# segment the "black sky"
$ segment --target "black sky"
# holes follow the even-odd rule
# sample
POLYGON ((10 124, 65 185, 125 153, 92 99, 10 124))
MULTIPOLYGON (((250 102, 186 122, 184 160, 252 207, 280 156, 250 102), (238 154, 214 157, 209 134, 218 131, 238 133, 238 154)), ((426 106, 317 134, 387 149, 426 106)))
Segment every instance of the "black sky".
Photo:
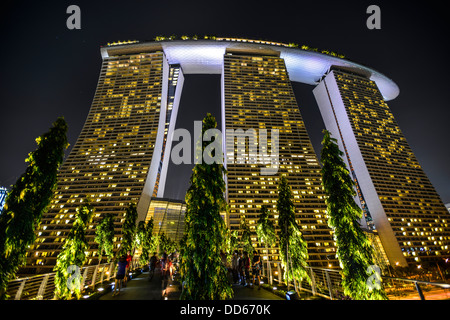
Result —
MULTIPOLYGON (((1 33, 1 87, 0 128, 1 132, 0 185, 9 187, 25 171, 27 153, 35 149, 35 138, 47 130, 57 117, 64 116, 69 125, 68 140, 73 147, 87 116, 95 91, 101 64, 100 46, 119 40, 150 40, 159 35, 204 35, 229 36, 304 44, 345 54, 348 59, 369 66, 393 79, 400 86, 400 96, 388 103, 407 140, 445 204, 450 202, 450 177, 448 133, 449 105, 447 98, 450 82, 447 72, 449 27, 443 2, 377 1, 270 1, 142 1, 96 1, 58 1, 53 3, 32 1, 3 1, 0 21, 1 33), (381 30, 366 29, 366 7, 376 3, 381 9, 381 30), (81 8, 81 30, 69 30, 66 26, 66 8, 74 3, 81 8)), ((208 109, 219 117, 220 102, 217 98, 219 78, 212 76, 187 76, 179 117, 183 119, 201 120, 208 109), (200 95, 204 88, 208 88, 206 95, 200 95)), ((324 127, 309 85, 293 84, 300 108, 316 151, 320 151, 321 132, 324 127)), ((172 165, 168 178, 181 180, 165 196, 183 199, 190 168, 184 168, 184 180, 172 165)))

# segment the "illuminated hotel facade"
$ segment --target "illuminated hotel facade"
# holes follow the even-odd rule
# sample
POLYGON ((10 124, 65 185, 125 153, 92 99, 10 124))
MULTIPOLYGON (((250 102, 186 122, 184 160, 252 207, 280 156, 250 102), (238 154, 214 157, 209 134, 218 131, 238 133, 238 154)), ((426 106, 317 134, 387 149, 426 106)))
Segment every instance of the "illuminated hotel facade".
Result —
MULTIPOLYGON (((225 220, 232 231, 238 228, 243 217, 254 232, 262 204, 267 204, 276 224, 277 219, 276 204, 279 173, 286 175, 293 191, 297 221, 307 242, 311 267, 338 267, 332 232, 327 223, 325 196, 321 186, 320 165, 307 134, 290 82, 300 82, 318 87, 313 91, 329 128, 330 109, 327 105, 327 99, 341 99, 337 88, 344 87, 344 80, 339 80, 329 98, 323 88, 334 73, 333 68, 338 67, 349 72, 339 73, 344 78, 355 83, 361 80, 354 73, 365 75, 364 81, 371 84, 371 99, 384 107, 384 101, 393 99, 400 93, 395 83, 377 71, 338 57, 298 48, 286 44, 252 40, 217 38, 213 40, 167 40, 163 41, 115 43, 101 48, 103 61, 94 100, 81 133, 73 149, 59 171, 58 186, 48 211, 43 217, 36 241, 28 253, 28 266, 40 273, 50 271, 74 220, 75 209, 86 196, 90 196, 95 208, 95 216, 87 231, 89 245, 88 264, 97 263, 96 245, 94 241, 96 224, 106 212, 114 213, 116 226, 116 248, 120 245, 121 227, 127 205, 131 202, 137 203, 138 221, 147 220, 155 215, 153 199, 164 197, 164 187, 172 182, 166 180, 172 141, 185 74, 220 74, 222 78, 222 132, 232 129, 279 130, 277 173, 272 175, 261 175, 261 168, 266 165, 250 163, 247 158, 231 162, 227 155, 224 160, 228 173, 226 178, 229 209, 225 220)), ((419 237, 433 252, 434 257, 448 255, 449 228, 446 220, 441 218, 439 198, 421 170, 420 180, 429 194, 423 197, 421 189, 410 189, 409 193, 417 192, 424 201, 411 203, 410 208, 416 211, 413 215, 400 210, 392 214, 387 212, 387 202, 382 202, 380 197, 393 196, 370 193, 365 185, 374 181, 372 176, 362 174, 355 168, 362 205, 374 223, 368 227, 377 230, 391 265, 398 261, 402 265, 410 261, 408 254, 417 245, 414 239, 399 238, 398 232, 405 228, 408 236, 419 237), (420 207, 428 204, 434 208, 423 216, 420 207), (391 225, 393 231, 390 235, 384 232, 384 225, 391 225), (431 246, 425 238, 434 237, 438 244, 431 246), (373 207, 373 197, 378 197, 380 205, 373 207), (409 226, 428 230, 410 230, 409 226)), ((257 244, 255 232, 252 241, 265 259, 278 260, 277 248, 267 249, 257 244)), ((231 150, 238 151, 238 142, 223 136, 224 148, 231 143, 231 150)), ((386 161, 385 171, 400 178, 400 173, 386 161)), ((401 157, 415 159, 406 145, 401 157)), ((369 111, 354 109, 357 118, 369 111)), ((389 189, 391 185, 383 185, 384 180, 379 180, 379 185, 389 189)), ((268 146, 273 146, 272 138, 267 136, 268 146)), ((338 137, 336 130, 331 126, 333 137, 338 137)), ((376 130, 378 124, 374 122, 372 130, 376 130)), ((409 180, 419 179, 411 174, 409 180)), ((348 158, 354 164, 351 152, 348 158)))
POLYGON ((436 261, 441 257, 448 257, 450 241, 449 215, 442 201, 424 172, 396 122, 376 83, 368 78, 367 73, 341 68, 333 68, 313 90, 326 127, 338 141, 339 147, 344 153, 344 159, 357 185, 361 207, 366 207, 369 223, 375 227, 391 264, 405 266, 409 264, 436 261))

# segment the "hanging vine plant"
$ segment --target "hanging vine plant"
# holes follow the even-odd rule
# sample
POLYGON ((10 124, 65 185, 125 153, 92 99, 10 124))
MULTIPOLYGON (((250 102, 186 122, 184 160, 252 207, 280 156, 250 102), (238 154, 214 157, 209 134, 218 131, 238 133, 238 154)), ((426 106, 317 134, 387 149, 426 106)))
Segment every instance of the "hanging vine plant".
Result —
POLYGON ((94 209, 88 198, 76 209, 76 217, 71 229, 57 258, 56 264, 54 268, 55 274, 55 298, 66 300, 72 298, 73 292, 78 300, 81 296, 82 289, 80 286, 81 277, 80 270, 86 262, 86 253, 89 247, 85 235, 85 231, 88 225, 91 221, 94 209))
MULTIPOLYGON (((181 251, 183 289, 180 299, 208 300, 229 299, 234 295, 227 276, 227 269, 221 262, 220 250, 226 250, 226 242, 227 232, 225 223, 220 214, 226 208, 224 175, 226 171, 222 164, 215 162, 208 164, 204 161, 195 165, 190 181, 190 186, 186 194, 186 211, 185 215, 186 227, 186 236, 183 240, 184 245, 181 251)), ((220 150, 210 150, 207 141, 199 141, 197 145, 197 151, 204 156, 209 153, 209 157, 217 157, 220 150)), ((203 122, 202 137, 207 130, 216 128, 217 122, 211 114, 207 114, 203 122)), ((220 138, 219 134, 214 134, 214 141, 220 138)))
POLYGON ((96 236, 94 240, 98 245, 98 249, 99 263, 101 263, 103 255, 106 255, 108 263, 109 261, 110 263, 114 255, 113 248, 114 250, 114 215, 111 213, 107 213, 102 219, 100 223, 96 226, 96 236))
POLYGON ((329 131, 323 130, 324 136, 322 143, 321 161, 323 165, 321 170, 322 178, 322 184, 324 188, 326 196, 327 211, 329 218, 328 223, 334 232, 334 236, 337 247, 337 255, 342 269, 341 274, 343 279, 342 284, 345 294, 353 299, 360 300, 383 300, 387 298, 381 283, 374 283, 370 280, 373 275, 373 263, 374 252, 369 239, 364 233, 361 228, 358 221, 362 216, 362 211, 353 198, 356 196, 355 185, 342 158, 343 153, 338 147, 336 139, 332 138, 329 131))
POLYGON ((57 171, 64 158, 64 150, 68 147, 67 136, 67 122, 61 117, 56 120, 48 131, 36 139, 37 149, 29 154, 26 160, 29 164, 26 170, 8 192, 3 210, 0 215, 0 299, 7 299, 6 289, 9 281, 15 277, 18 270, 26 261, 26 253, 29 247, 34 244, 36 237, 36 231, 40 225, 43 213, 47 210, 56 188, 57 180, 57 171))

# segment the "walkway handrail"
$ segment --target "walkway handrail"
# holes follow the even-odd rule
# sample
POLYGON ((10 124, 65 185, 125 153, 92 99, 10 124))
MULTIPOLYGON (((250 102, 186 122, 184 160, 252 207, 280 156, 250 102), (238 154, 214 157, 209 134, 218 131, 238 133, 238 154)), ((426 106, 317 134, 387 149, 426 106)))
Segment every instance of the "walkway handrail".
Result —
MULTIPOLYGON (((296 281, 290 281, 289 283, 296 292, 304 291, 316 296, 332 300, 343 296, 343 289, 341 285, 342 279, 338 269, 332 269, 313 267, 307 267, 308 269, 311 280, 311 284, 305 280, 300 283, 296 281)), ((265 260, 263 263, 263 271, 262 275, 266 278, 269 284, 272 285, 276 282, 283 285, 281 262, 279 261, 273 261, 265 260), (276 264, 275 269, 271 266, 276 264), (272 272, 275 272, 275 278, 272 273, 272 272)))
MULTIPOLYGON (((10 280, 8 285, 7 292, 10 300, 33 300, 54 299, 54 292, 55 286, 54 282, 56 273, 45 273, 47 274, 42 274, 10 280)), ((92 265, 84 267, 80 270, 81 282, 82 286, 81 287, 82 291, 88 288, 94 289, 96 285, 100 284, 111 279, 114 275, 116 264, 114 263, 104 263, 106 264, 92 265)))
POLYGON ((441 287, 445 289, 446 289, 450 288, 450 284, 448 283, 444 283, 432 282, 420 280, 408 279, 392 277, 387 276, 383 276, 384 279, 398 280, 399 281, 415 283, 426 285, 431 285, 441 287))
MULTIPOLYGON (((303 291, 311 294, 314 296, 319 296, 331 300, 336 299, 345 298, 344 291, 341 282, 342 282, 342 278, 340 274, 340 269, 332 269, 313 267, 308 267, 310 274, 311 284, 305 280, 300 283, 290 281, 290 286, 297 292, 303 291)), ((391 277, 381 275, 382 278, 385 282, 385 288, 390 288, 393 296, 404 288, 393 282, 404 282, 412 284, 411 288, 413 292, 416 291, 421 300, 425 300, 425 296, 422 291, 421 285, 424 285, 443 288, 445 293, 450 287, 450 283, 443 283, 409 279, 391 277)), ((269 261, 267 260, 263 262, 264 267, 262 275, 266 278, 271 286, 275 282, 282 284, 284 283, 281 276, 280 261, 269 261), (279 277, 273 277, 272 270, 279 270, 274 274, 279 277), (277 268, 273 269, 272 265, 277 263, 277 268)), ((449 298, 447 295, 443 298, 449 298)))

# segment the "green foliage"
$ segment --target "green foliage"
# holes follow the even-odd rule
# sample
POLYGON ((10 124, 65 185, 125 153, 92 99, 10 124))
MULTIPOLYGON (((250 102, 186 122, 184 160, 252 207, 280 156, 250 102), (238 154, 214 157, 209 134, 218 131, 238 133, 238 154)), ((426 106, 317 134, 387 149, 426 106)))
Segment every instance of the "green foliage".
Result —
POLYGON ((156 237, 152 236, 153 230, 153 218, 151 218, 146 224, 143 220, 139 222, 136 236, 137 240, 137 244, 141 249, 140 263, 142 265, 146 264, 149 260, 151 255, 151 250, 153 247, 152 245, 156 237))
POLYGON ((67 130, 67 124, 61 116, 53 124, 49 131, 36 139, 37 149, 29 154, 26 160, 29 164, 26 170, 12 187, 6 198, 4 207, 0 217, 0 299, 6 299, 6 290, 9 280, 14 278, 18 270, 25 262, 26 250, 35 242, 35 231, 40 224, 43 213, 47 210, 56 187, 57 179, 57 171, 64 158, 64 151, 68 146, 66 134, 67 130))
POLYGON ((245 216, 241 217, 240 225, 240 229, 242 233, 241 235, 240 242, 240 246, 242 250, 247 252, 251 260, 253 257, 253 252, 254 248, 252 244, 251 237, 251 232, 249 227, 247 223, 246 222, 245 216))
POLYGON ((232 253, 236 250, 238 250, 239 245, 238 230, 231 231, 231 230, 227 228, 226 233, 226 243, 224 252, 229 253, 227 256, 227 260, 230 264, 231 263, 232 257, 232 253))
POLYGON ((137 248, 141 248, 146 234, 146 225, 145 221, 139 221, 138 225, 137 226, 135 236, 135 240, 134 247, 137 248))
POLYGON ((279 215, 279 246, 282 265, 284 268, 284 277, 287 282, 293 279, 301 281, 304 279, 310 281, 307 265, 308 256, 307 245, 295 220, 295 208, 293 202, 293 197, 291 189, 285 176, 281 176, 279 179, 278 188, 277 210, 279 215))
MULTIPOLYGON (((186 225, 186 237, 183 241, 185 244, 181 251, 181 274, 184 285, 180 299, 204 300, 227 299, 233 297, 233 292, 227 277, 227 270, 221 261, 220 250, 226 249, 226 240, 227 234, 225 222, 220 215, 221 210, 226 210, 224 175, 227 173, 222 164, 215 163, 207 164, 203 162, 195 165, 190 180, 190 186, 186 194, 186 211, 185 215, 186 225)), ((208 129, 215 128, 217 124, 215 118, 208 113, 203 122, 202 134, 208 129)), ((197 143, 197 150, 204 151, 209 142, 205 141, 197 143)), ((216 135, 215 139, 221 138, 216 135)))
POLYGON ((109 263, 114 255, 113 248, 114 250, 114 242, 113 244, 114 236, 114 217, 112 213, 107 213, 102 219, 100 223, 96 226, 96 234, 95 241, 98 245, 99 264, 101 263, 102 255, 105 254, 109 263))
POLYGON ((76 218, 68 235, 65 241, 61 251, 58 255, 56 264, 54 268, 55 274, 55 296, 59 299, 70 299, 72 295, 71 289, 72 289, 78 299, 81 297, 81 289, 78 282, 71 288, 69 288, 70 278, 74 278, 69 272, 69 266, 73 265, 82 268, 86 260, 86 252, 88 249, 88 243, 85 236, 85 231, 88 225, 91 221, 94 209, 88 198, 76 209, 77 214, 76 218))
POLYGON ((264 205, 261 207, 261 211, 257 225, 256 232, 260 243, 264 243, 264 244, 268 249, 276 244, 276 236, 275 227, 273 223, 270 219, 270 215, 267 207, 268 206, 264 205))
POLYGON ((160 253, 167 252, 165 253, 170 254, 174 252, 177 248, 177 243, 173 240, 169 238, 163 233, 159 236, 159 243, 160 253))
POLYGON ((226 231, 227 235, 226 240, 226 247, 225 252, 231 253, 238 249, 239 245, 239 243, 238 230, 230 231, 232 230, 228 229, 226 231))
POLYGON ((119 258, 122 255, 126 255, 128 251, 132 251, 135 245, 136 225, 137 215, 138 217, 136 206, 134 203, 130 203, 126 210, 125 219, 122 225, 122 240, 118 254, 119 258))
POLYGON ((321 170, 322 178, 322 182, 327 198, 326 197, 327 210, 329 217, 328 223, 334 232, 334 236, 337 246, 337 255, 342 269, 341 274, 343 278, 342 284, 345 294, 356 300, 377 299, 387 299, 386 295, 382 286, 380 289, 368 287, 367 280, 372 274, 367 271, 370 265, 373 265, 373 260, 374 252, 369 240, 360 227, 358 222, 362 215, 362 211, 354 200, 356 193, 353 182, 342 158, 343 152, 339 150, 336 139, 332 138, 329 131, 323 130, 324 136, 322 143, 321 161, 323 165, 321 170))

